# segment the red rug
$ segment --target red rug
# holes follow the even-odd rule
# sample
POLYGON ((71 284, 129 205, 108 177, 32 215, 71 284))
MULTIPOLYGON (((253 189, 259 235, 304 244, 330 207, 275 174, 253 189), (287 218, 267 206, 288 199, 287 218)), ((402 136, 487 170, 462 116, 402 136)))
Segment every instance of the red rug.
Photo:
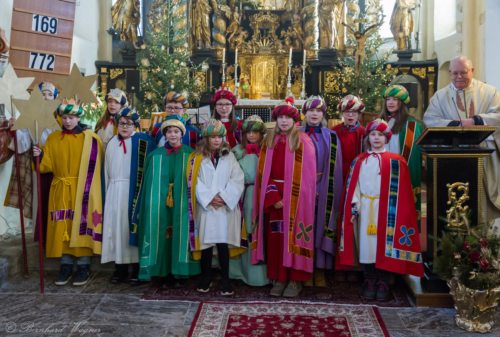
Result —
MULTIPOLYGON (((197 278, 193 278, 186 281, 182 286, 174 287, 163 286, 157 282, 152 282, 149 288, 146 289, 142 297, 143 300, 177 300, 200 301, 233 301, 237 302, 246 301, 282 301, 283 297, 271 297, 269 293, 272 286, 256 287, 249 286, 240 281, 232 280, 232 284, 236 294, 230 298, 226 297, 220 295, 218 281, 217 279, 211 288, 210 292, 203 294, 196 291, 197 278)), ((289 299, 290 301, 323 302, 332 302, 344 304, 364 304, 388 307, 409 307, 413 305, 409 302, 409 297, 406 292, 405 285, 398 281, 395 285, 391 287, 391 293, 387 301, 368 301, 363 299, 360 295, 360 283, 339 282, 334 284, 329 284, 328 287, 304 287, 299 297, 295 299, 289 299)))
POLYGON ((381 317, 376 307, 318 303, 268 302, 202 302, 189 331, 188 337, 250 337, 254 336, 271 337, 291 336, 296 337, 389 337, 389 334, 381 317))

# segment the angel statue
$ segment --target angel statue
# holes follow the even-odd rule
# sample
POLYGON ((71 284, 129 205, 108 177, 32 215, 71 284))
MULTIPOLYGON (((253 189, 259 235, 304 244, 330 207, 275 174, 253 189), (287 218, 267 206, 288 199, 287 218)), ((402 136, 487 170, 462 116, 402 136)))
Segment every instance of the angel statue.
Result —
POLYGON ((213 11, 208 0, 196 0, 196 1, 192 8, 191 15, 192 32, 193 42, 197 49, 201 49, 210 48, 211 44, 210 19, 210 13, 213 11))
POLYGON ((397 45, 397 50, 406 50, 411 48, 411 35, 413 31, 413 24, 414 26, 412 11, 416 8, 418 4, 418 0, 396 0, 390 21, 390 28, 397 45))
POLYGON ((140 0, 117 0, 111 9, 112 13, 112 19, 113 27, 116 31, 120 33, 120 39, 124 41, 130 41, 137 49, 137 40, 138 42, 137 32, 138 26, 140 22, 140 0))

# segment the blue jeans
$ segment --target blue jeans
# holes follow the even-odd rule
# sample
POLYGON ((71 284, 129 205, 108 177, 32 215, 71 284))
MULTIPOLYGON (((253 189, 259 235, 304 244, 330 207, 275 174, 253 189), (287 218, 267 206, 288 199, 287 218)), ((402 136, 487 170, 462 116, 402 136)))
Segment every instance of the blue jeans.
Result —
POLYGON ((63 264, 68 264, 73 265, 76 258, 76 261, 77 265, 90 265, 91 261, 91 256, 74 257, 73 255, 65 254, 61 257, 60 263, 63 264))

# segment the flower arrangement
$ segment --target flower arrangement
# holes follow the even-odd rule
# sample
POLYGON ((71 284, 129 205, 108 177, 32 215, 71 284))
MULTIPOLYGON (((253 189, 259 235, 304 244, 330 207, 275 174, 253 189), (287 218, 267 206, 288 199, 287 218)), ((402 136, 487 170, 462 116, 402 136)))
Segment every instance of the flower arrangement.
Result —
POLYGON ((466 232, 445 232, 441 240, 441 254, 434 262, 434 271, 441 277, 447 280, 456 277, 463 284, 469 288, 477 290, 491 289, 500 286, 500 263, 499 259, 500 247, 500 238, 496 237, 480 226, 481 227, 471 229, 466 232))

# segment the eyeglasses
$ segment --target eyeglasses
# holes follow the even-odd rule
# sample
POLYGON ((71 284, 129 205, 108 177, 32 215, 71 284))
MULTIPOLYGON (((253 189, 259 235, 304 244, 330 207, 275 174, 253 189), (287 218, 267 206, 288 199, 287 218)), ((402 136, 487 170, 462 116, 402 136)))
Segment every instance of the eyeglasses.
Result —
POLYGON ((450 71, 450 76, 453 78, 462 77, 462 78, 467 76, 469 72, 469 71, 453 72, 450 71))
POLYGON ((216 103, 216 107, 225 107, 223 108, 228 107, 232 107, 232 103, 216 103))
POLYGON ((358 114, 358 112, 356 111, 343 111, 343 114, 358 114))
POLYGON ((126 128, 125 129, 134 127, 134 124, 124 123, 119 123, 118 126, 122 128, 126 128))
POLYGON ((183 107, 172 107, 169 106, 165 107, 165 110, 168 111, 174 111, 172 110, 180 111, 184 109, 183 107))

